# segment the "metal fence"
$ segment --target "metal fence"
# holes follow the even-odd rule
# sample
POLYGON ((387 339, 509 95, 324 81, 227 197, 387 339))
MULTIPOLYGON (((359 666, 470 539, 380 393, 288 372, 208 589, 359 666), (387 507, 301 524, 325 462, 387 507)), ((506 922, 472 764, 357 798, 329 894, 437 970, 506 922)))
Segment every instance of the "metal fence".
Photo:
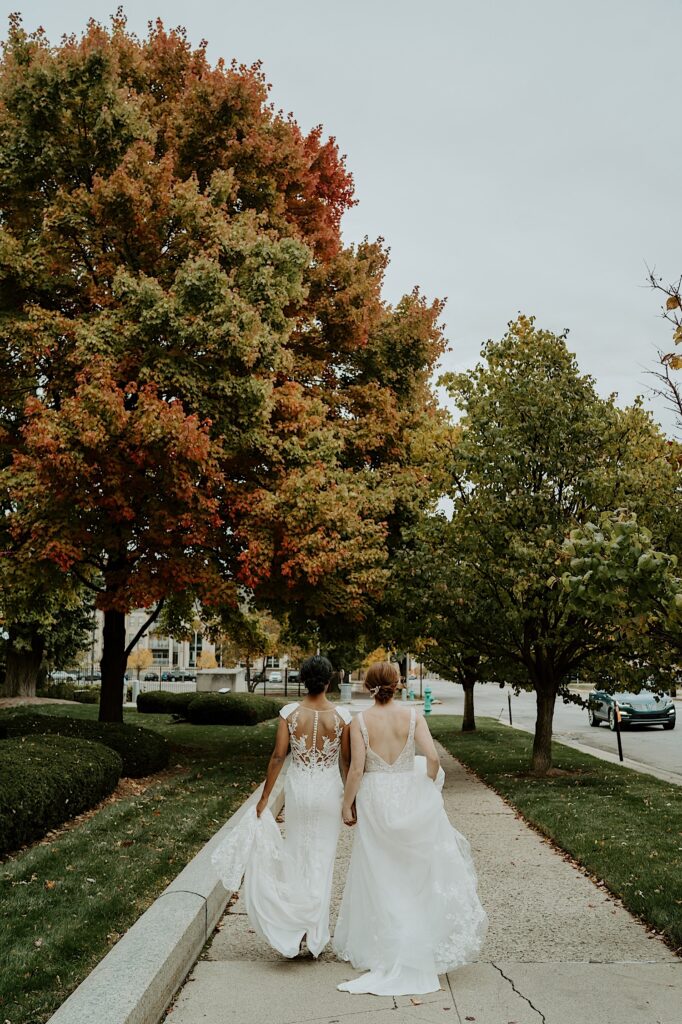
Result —
MULTIPOLYGON (((161 691, 173 693, 179 693, 196 692, 196 681, 188 681, 169 680, 165 681, 151 680, 139 680, 135 679, 131 681, 141 693, 153 691, 161 691)), ((132 685, 129 680, 128 686, 132 685)))

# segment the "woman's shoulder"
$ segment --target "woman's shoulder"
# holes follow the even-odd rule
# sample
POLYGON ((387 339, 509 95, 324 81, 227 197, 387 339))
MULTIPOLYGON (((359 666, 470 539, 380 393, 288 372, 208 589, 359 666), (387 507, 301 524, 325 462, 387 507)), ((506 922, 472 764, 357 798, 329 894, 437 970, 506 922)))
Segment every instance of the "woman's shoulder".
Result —
POLYGON ((292 702, 287 704, 281 708, 279 714, 282 719, 286 720, 292 713, 295 709, 299 707, 299 702, 292 702))

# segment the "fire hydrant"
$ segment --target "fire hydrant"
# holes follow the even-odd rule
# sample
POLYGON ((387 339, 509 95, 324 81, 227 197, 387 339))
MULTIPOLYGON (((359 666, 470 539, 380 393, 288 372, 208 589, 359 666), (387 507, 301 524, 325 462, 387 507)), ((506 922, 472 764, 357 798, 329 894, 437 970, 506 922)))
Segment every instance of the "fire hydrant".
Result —
POLYGON ((431 713, 432 705, 432 691, 430 687, 426 687, 424 690, 424 714, 426 715, 431 713))

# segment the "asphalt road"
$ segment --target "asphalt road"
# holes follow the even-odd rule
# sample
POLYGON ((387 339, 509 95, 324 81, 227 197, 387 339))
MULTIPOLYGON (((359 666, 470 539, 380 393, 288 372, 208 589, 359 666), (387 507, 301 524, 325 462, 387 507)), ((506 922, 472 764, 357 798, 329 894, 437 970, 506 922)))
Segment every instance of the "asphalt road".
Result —
MULTIPOLYGON (((675 730, 666 731, 659 727, 634 727, 623 730, 622 739, 624 756, 643 765, 665 771, 678 778, 682 785, 682 701, 676 700, 679 721, 675 730)), ((606 724, 594 729, 587 722, 587 711, 576 705, 557 701, 554 720, 554 737, 560 741, 573 741, 595 750, 617 754, 617 741, 615 733, 610 732, 606 724)), ((475 691, 475 712, 479 715, 508 721, 508 707, 507 692, 492 684, 477 684, 475 691)), ((461 714, 463 709, 463 695, 460 685, 444 682, 430 683, 435 696, 442 698, 443 704, 434 706, 433 712, 461 714)), ((511 694, 513 725, 533 732, 535 721, 535 694, 523 692, 517 696, 511 694)))

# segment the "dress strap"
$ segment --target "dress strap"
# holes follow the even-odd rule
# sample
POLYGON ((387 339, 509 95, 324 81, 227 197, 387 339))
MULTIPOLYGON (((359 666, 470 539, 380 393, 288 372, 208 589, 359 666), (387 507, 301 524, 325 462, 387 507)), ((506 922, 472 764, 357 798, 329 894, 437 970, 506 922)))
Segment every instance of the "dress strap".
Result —
POLYGON ((416 710, 413 706, 410 710, 411 712, 410 723, 408 735, 408 743, 413 741, 415 732, 416 722, 416 710))
POLYGON ((357 718, 366 747, 369 748, 369 738, 362 712, 360 712, 357 717, 357 718))

